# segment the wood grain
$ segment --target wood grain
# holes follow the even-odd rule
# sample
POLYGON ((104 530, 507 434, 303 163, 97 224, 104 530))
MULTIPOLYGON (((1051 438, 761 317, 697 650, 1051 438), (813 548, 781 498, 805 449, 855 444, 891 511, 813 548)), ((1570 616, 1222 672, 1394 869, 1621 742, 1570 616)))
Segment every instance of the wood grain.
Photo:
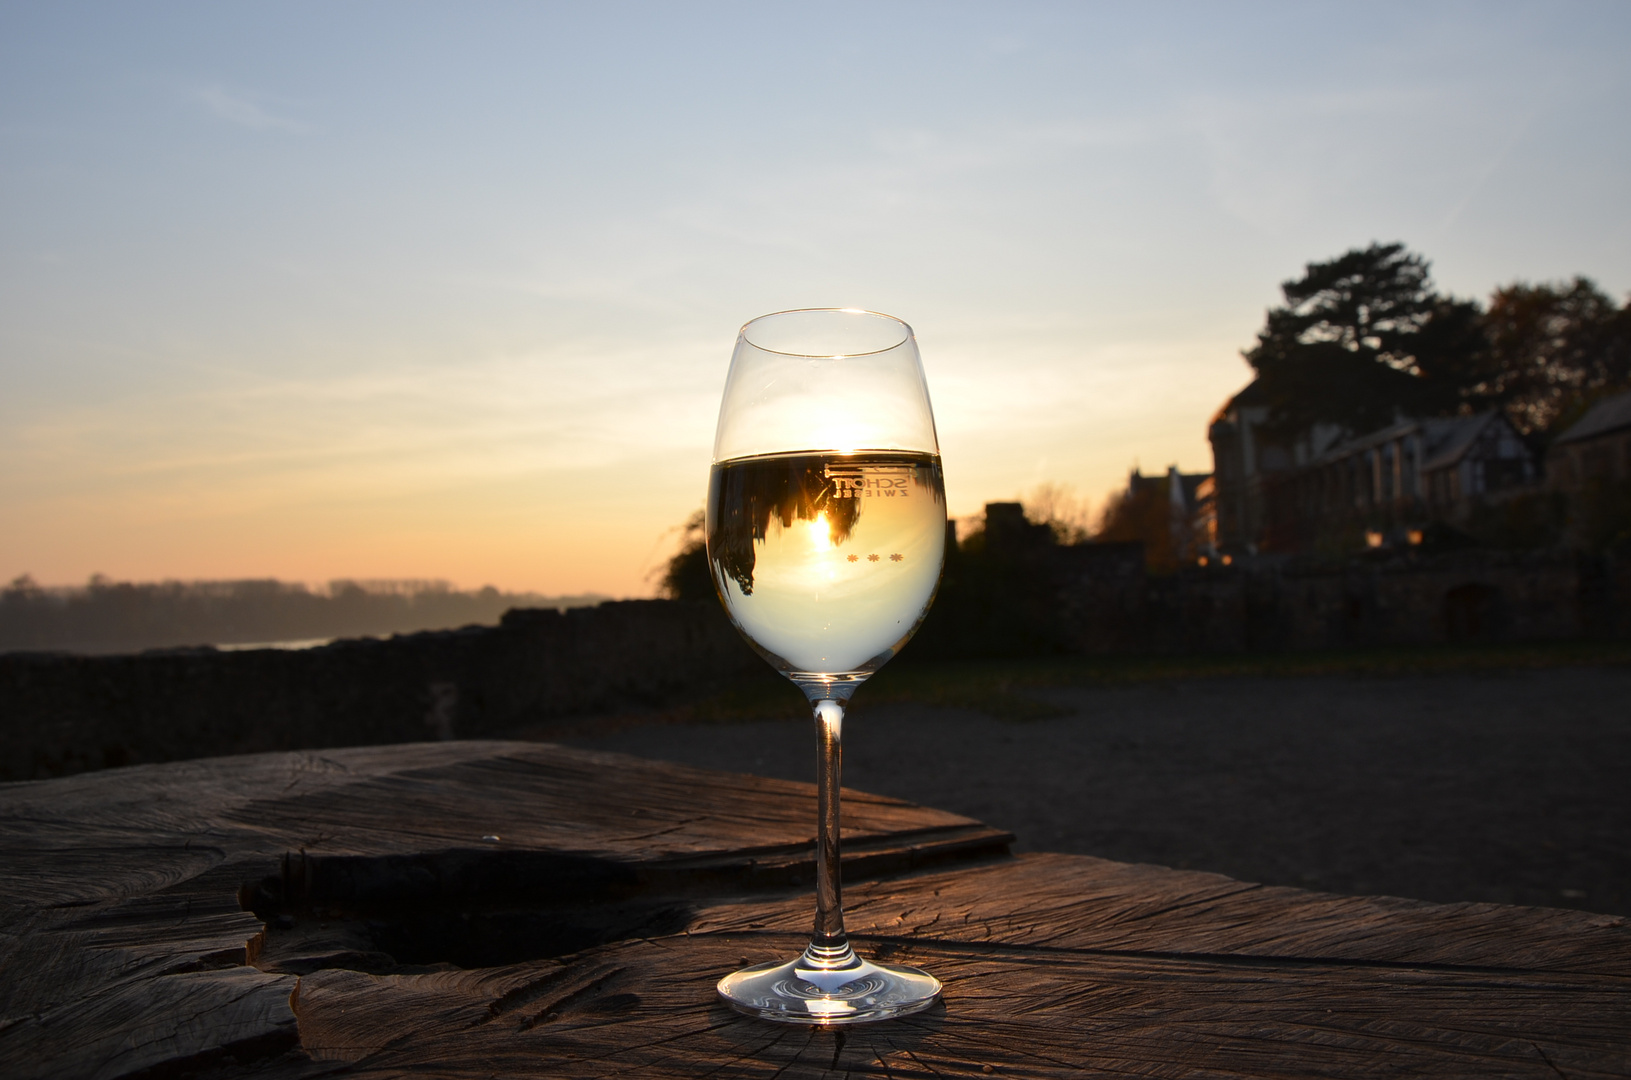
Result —
MULTIPOLYGON (((861 882, 846 891, 846 923, 855 932, 1009 944, 1028 947, 1207 957, 1217 955, 1342 963, 1455 966, 1517 971, 1584 972, 1631 979, 1631 925, 1622 917, 1563 910, 1488 904, 1438 904, 1393 897, 1343 896, 1252 884, 1213 874, 1055 854, 1035 854, 984 866, 884 882, 861 882), (945 908, 956 897, 955 914, 945 908)), ((700 912, 690 925, 691 933, 742 931, 756 925, 790 932, 802 929, 806 914, 797 897, 775 904, 719 905, 700 912)))
POLYGON ((744 956, 787 955, 803 944, 796 934, 718 935, 619 943, 559 964, 397 976, 328 971, 302 978, 298 1010, 302 1044, 315 1059, 348 1064, 348 1075, 529 1076, 980 1076, 986 1066, 1008 1077, 1209 1075, 1274 1077, 1407 1075, 1544 1077, 1625 1075, 1628 1001, 1623 981, 1595 976, 1473 974, 1462 970, 1142 956, 929 941, 887 944, 891 958, 931 968, 946 984, 944 1005, 919 1016, 872 1026, 824 1031, 776 1026, 737 1016, 713 1001, 712 984, 744 956))
MULTIPOLYGON (((291 974, 254 968, 266 939, 266 924, 242 906, 268 880, 301 886, 295 904, 490 904, 495 881, 510 904, 594 906, 599 892, 574 893, 555 873, 534 873, 528 889, 513 888, 516 867, 555 868, 564 859, 630 880, 636 892, 649 879, 676 893, 785 884, 808 871, 815 810, 812 787, 530 743, 463 742, 256 755, 115 770, 59 780, 0 785, 0 1072, 9 1077, 123 1076, 274 1057, 296 1048, 291 974), (322 891, 340 881, 350 892, 322 891)), ((853 847, 845 871, 853 876, 1005 851, 1009 835, 962 817, 864 793, 847 793, 845 835, 853 847)), ((329 958, 367 954, 368 948, 329 949, 329 958)))
POLYGON ((488 741, 217 759, 0 787, 0 1073, 8 1077, 313 1076, 1078 1076, 1631 1076, 1631 930, 1621 918, 1552 910, 1314 894, 1190 872, 1064 855, 1003 856, 1006 835, 959 816, 846 792, 848 926, 865 953, 931 968, 946 984, 944 1004, 916 1017, 853 1029, 790 1028, 736 1016, 715 1002, 713 982, 740 963, 790 956, 804 944, 812 901, 795 883, 806 870, 815 799, 811 787, 538 745, 488 741))

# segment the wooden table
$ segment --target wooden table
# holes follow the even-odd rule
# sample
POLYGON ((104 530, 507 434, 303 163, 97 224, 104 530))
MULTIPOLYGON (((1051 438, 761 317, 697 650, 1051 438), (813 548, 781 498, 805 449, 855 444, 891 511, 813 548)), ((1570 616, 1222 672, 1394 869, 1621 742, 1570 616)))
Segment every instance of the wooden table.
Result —
POLYGON ((1325 895, 1087 857, 1007 854, 1007 835, 966 818, 862 793, 845 793, 846 904, 851 935, 863 952, 930 968, 946 985, 943 1004, 915 1017, 861 1027, 816 1030, 742 1018, 716 1003, 713 982, 741 962, 793 956, 808 934, 813 787, 522 742, 460 742, 215 759, 0 786, 0 1075, 11 1077, 331 1076, 560 1077, 1048 1076, 1631 1076, 1631 930, 1621 918, 1530 908, 1325 895))

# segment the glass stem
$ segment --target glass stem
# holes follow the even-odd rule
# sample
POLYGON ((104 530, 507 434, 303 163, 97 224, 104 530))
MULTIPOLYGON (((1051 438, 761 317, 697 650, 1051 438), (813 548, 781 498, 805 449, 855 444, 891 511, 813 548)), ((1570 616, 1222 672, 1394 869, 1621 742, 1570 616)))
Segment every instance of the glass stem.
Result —
POLYGON ((818 745, 817 774, 818 802, 818 828, 816 858, 816 912, 813 939, 804 957, 807 964, 826 969, 847 968, 859 962, 848 944, 844 929, 841 888, 840 816, 843 704, 832 698, 813 702, 818 745))

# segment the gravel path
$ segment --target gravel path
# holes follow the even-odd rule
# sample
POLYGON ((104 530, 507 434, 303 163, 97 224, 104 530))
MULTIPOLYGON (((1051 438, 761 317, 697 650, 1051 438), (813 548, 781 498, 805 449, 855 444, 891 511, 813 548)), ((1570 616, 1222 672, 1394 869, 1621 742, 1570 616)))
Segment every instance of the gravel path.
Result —
MULTIPOLYGON (((947 809, 1014 831, 1018 850, 1052 850, 1220 872, 1239 879, 1341 892, 1557 906, 1631 915, 1631 668, 1528 671, 1506 675, 1352 678, 1222 679, 1034 692, 1071 712, 1046 721, 1002 722, 974 712, 915 706, 867 706, 863 687, 846 723, 845 785, 947 809)), ((765 721, 714 725, 633 724, 560 741, 709 767, 803 780, 813 778, 814 735, 803 722, 765 721)))

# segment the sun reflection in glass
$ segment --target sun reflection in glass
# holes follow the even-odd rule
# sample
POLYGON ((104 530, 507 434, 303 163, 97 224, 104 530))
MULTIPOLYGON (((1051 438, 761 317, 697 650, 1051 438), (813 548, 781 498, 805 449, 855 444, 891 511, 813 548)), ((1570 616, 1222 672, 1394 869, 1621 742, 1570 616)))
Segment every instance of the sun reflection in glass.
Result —
POLYGON ((817 551, 826 551, 832 548, 831 530, 826 513, 822 512, 805 525, 809 535, 809 539, 813 549, 817 551))

